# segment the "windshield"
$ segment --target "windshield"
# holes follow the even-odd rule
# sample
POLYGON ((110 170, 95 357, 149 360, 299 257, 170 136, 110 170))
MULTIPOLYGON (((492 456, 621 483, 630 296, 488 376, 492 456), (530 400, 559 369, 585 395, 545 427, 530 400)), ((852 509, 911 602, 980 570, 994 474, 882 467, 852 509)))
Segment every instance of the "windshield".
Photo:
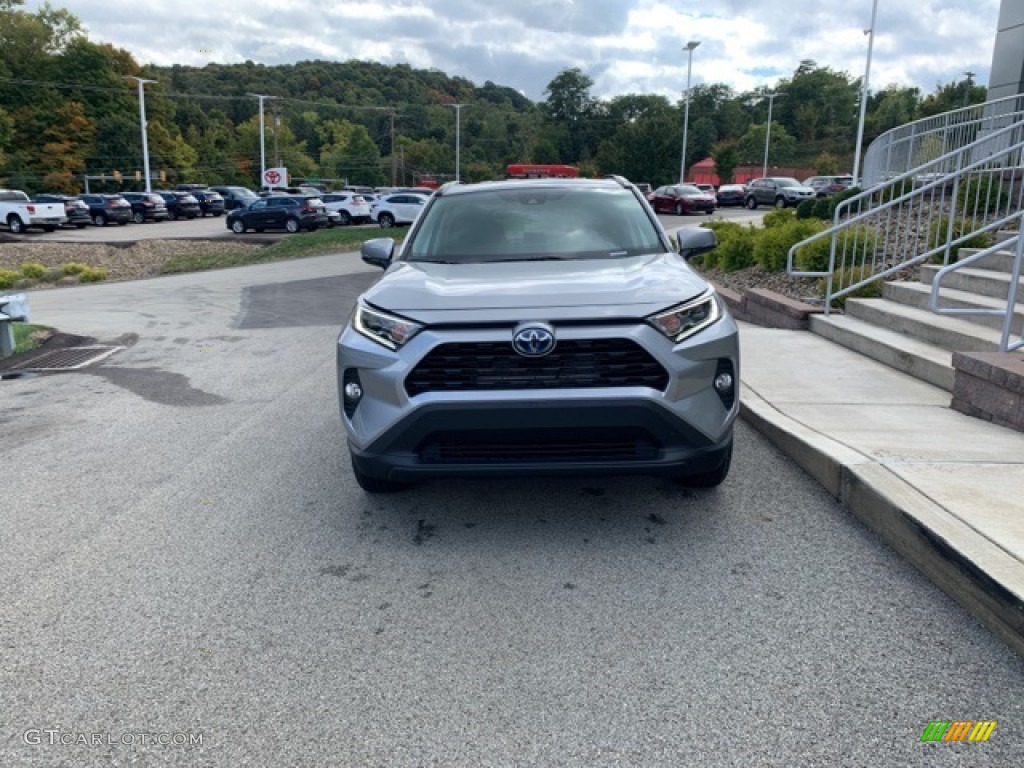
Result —
POLYGON ((408 261, 433 261, 459 263, 530 260, 615 258, 664 252, 658 229, 631 191, 616 187, 589 187, 525 186, 440 196, 425 213, 405 252, 408 261))
POLYGON ((781 187, 795 187, 802 186, 802 184, 794 178, 784 177, 777 177, 775 180, 777 184, 781 187))

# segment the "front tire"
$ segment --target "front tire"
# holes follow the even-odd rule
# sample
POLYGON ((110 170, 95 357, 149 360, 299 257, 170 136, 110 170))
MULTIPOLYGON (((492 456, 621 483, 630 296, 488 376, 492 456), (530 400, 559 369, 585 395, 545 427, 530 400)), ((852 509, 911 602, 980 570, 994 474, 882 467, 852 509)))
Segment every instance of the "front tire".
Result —
POLYGON ((300 231, 300 224, 298 220, 293 218, 289 218, 286 222, 285 228, 288 233, 294 234, 300 231))
POLYGON ((753 210, 757 209, 758 205, 756 198, 752 197, 748 197, 746 201, 745 200, 745 205, 749 210, 753 210))
POLYGON ((675 206, 675 214, 678 216, 682 216, 684 212, 683 207, 681 203, 677 202, 675 206))
POLYGON ((25 226, 17 215, 12 214, 8 219, 7 224, 12 234, 23 234, 25 231, 25 226))
POLYGON ((703 488, 707 489, 719 486, 728 476, 730 469, 733 450, 733 445, 730 441, 722 462, 717 468, 700 473, 681 477, 677 479, 677 484, 690 488, 703 488))
POLYGON ((246 231, 246 227, 244 223, 241 219, 237 219, 231 223, 231 227, 232 231, 236 234, 244 234, 246 231))
POLYGON ((392 228, 395 224, 395 219, 391 214, 387 213, 381 213, 378 218, 378 222, 381 228, 392 228))
POLYGON ((778 209, 785 208, 787 204, 785 198, 780 196, 775 199, 775 207, 778 209))
POLYGON ((352 470, 357 483, 363 491, 371 494, 388 493, 392 493, 404 490, 410 487, 408 484, 396 482, 364 474, 358 470, 353 461, 352 470))
POLYGON ((134 222, 137 224, 141 224, 145 223, 145 214, 141 212, 135 212, 132 217, 134 222))
POLYGON ((107 222, 107 217, 102 213, 96 214, 93 218, 93 222, 95 226, 102 227, 106 226, 107 222))

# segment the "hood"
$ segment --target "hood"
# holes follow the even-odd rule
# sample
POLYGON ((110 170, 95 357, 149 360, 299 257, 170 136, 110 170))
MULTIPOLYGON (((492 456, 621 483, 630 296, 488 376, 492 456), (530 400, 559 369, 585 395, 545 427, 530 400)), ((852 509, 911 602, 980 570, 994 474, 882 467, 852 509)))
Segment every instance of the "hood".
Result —
POLYGON ((399 312, 421 310, 465 310, 626 305, 670 305, 684 301, 707 290, 708 284, 673 253, 613 259, 485 263, 452 265, 415 262, 400 262, 391 267, 382 279, 363 295, 366 301, 383 309, 399 312))

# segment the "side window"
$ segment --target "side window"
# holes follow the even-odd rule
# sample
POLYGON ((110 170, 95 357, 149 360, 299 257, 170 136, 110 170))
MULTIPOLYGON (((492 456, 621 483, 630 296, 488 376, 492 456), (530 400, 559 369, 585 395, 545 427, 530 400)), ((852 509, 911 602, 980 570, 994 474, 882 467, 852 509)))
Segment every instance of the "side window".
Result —
POLYGON ((263 209, 267 207, 268 200, 264 199, 260 200, 254 202, 250 207, 253 210, 259 209, 263 209))

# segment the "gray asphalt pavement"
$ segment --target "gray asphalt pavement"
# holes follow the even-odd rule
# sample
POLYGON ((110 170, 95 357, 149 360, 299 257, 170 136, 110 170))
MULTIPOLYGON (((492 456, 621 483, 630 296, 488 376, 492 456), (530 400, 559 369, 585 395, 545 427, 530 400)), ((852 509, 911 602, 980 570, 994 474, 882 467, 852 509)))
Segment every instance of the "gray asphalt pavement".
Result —
POLYGON ((718 491, 688 492, 657 478, 602 478, 442 482, 382 498, 363 495, 349 473, 335 391, 332 344, 357 292, 376 276, 350 254, 206 273, 40 292, 32 295, 33 320, 130 346, 87 372, 0 382, 0 649, 0 766, 170 765, 179 766, 1011 766, 1024 762, 1024 663, 945 595, 880 543, 816 484, 745 425, 739 423, 733 473, 718 491), (990 741, 979 744, 920 743, 921 732, 935 720, 998 720, 990 741))

